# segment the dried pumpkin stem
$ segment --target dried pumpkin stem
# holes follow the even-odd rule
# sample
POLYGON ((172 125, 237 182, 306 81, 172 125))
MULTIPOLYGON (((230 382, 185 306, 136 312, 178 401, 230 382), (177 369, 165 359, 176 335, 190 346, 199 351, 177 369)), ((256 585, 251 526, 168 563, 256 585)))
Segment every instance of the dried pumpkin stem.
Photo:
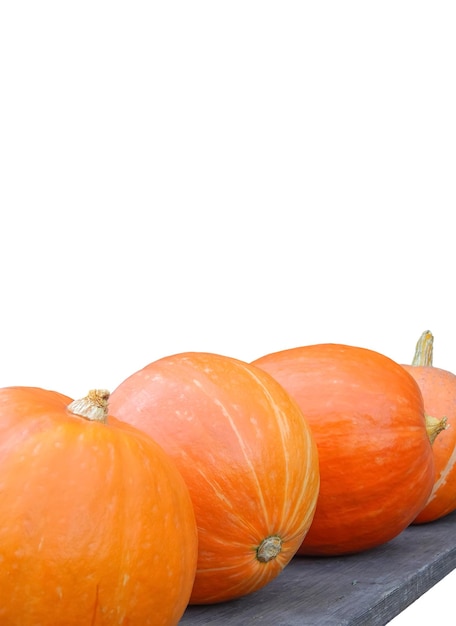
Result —
POLYGON ((261 542, 256 551, 258 560, 264 563, 276 558, 280 552, 282 547, 282 539, 277 536, 269 536, 261 542))
POLYGON ((86 397, 72 402, 67 407, 70 412, 74 414, 92 421, 96 421, 106 423, 108 412, 108 402, 110 395, 110 391, 103 389, 98 389, 96 390, 90 390, 86 397))
MULTIPOLYGON (((412 362, 412 366, 431 367, 433 366, 433 343, 434 339, 432 333, 428 330, 422 333, 416 345, 414 357, 412 362)), ((447 418, 445 417, 440 419, 427 415, 426 416, 426 430, 431 444, 433 444, 439 433, 448 428, 447 418)))
POLYGON ((433 341, 434 339, 432 333, 428 330, 423 332, 416 345, 414 357, 412 363, 413 366, 420 366, 431 367, 433 364, 433 341))
POLYGON ((439 433, 448 428, 447 417, 444 417, 440 419, 427 415, 425 416, 426 422, 426 430, 430 441, 432 445, 439 433))

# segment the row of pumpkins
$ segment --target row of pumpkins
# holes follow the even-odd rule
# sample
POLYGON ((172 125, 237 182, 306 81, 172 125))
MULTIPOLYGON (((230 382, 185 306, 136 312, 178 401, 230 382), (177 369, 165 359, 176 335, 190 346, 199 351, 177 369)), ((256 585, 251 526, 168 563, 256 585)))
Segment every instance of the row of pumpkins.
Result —
POLYGON ((131 375, 112 392, 96 389, 77 402, 57 392, 31 387, 11 387, 0 389, 0 623, 4 626, 170 626, 179 623, 188 604, 210 604, 234 599, 262 588, 279 575, 293 557, 312 555, 331 556, 360 552, 390 541, 411 524, 431 522, 456 509, 456 430, 450 422, 456 418, 456 375, 432 366, 433 335, 427 330, 418 340, 413 365, 402 365, 370 349, 337 344, 308 345, 269 354, 251 363, 218 354, 189 352, 161 358, 131 375))

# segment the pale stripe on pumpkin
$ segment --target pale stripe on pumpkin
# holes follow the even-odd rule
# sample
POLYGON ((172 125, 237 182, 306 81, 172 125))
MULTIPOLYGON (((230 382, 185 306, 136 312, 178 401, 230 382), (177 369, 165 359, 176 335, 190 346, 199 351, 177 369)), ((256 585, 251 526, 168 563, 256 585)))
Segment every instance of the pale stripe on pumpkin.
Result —
MULTIPOLYGON (((309 481, 314 479, 312 468, 313 460, 311 453, 307 455, 303 482, 298 496, 291 497, 290 490, 290 477, 288 448, 290 435, 288 418, 284 414, 271 395, 268 387, 250 368, 246 368, 246 372, 259 383, 270 405, 274 407, 281 436, 282 448, 286 466, 286 483, 283 488, 286 496, 283 500, 282 522, 287 522, 287 533, 290 526, 297 524, 300 528, 304 528, 309 524, 310 518, 314 511, 318 494, 316 494, 312 503, 306 501, 306 505, 305 509, 306 513, 305 518, 301 518, 302 514, 302 510, 303 498, 308 489, 308 485, 309 481), (297 502, 293 513, 288 509, 291 502, 297 502)), ((305 432, 307 442, 307 449, 311 449, 312 437, 309 427, 305 432)), ((279 530, 270 528, 271 532, 276 532, 279 530)), ((292 540, 294 536, 288 536, 287 539, 292 540)))
POLYGON ((427 502, 428 503, 433 500, 436 495, 438 491, 446 482, 448 474, 450 474, 453 468, 456 463, 456 446, 449 458, 445 467, 442 471, 438 479, 434 484, 431 494, 427 502))
POLYGON ((251 470, 258 492, 261 506, 267 526, 269 527, 269 517, 267 508, 265 502, 263 492, 261 488, 261 483, 258 477, 257 473, 248 453, 248 450, 238 429, 228 410, 224 406, 217 398, 214 398, 214 402, 219 407, 229 423, 237 439, 247 464, 251 470))

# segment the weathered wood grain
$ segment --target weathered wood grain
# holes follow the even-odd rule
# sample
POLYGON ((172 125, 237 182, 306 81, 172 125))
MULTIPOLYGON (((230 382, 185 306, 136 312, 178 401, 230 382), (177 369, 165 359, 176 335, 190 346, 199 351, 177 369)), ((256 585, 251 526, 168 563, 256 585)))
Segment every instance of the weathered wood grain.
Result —
POLYGON ((228 625, 301 626, 384 626, 456 567, 456 512, 440 520, 425 525, 411 526, 390 542, 375 549, 351 556, 322 558, 295 557, 279 576, 262 590, 234 601, 209 606, 189 606, 180 623, 181 626, 228 625))

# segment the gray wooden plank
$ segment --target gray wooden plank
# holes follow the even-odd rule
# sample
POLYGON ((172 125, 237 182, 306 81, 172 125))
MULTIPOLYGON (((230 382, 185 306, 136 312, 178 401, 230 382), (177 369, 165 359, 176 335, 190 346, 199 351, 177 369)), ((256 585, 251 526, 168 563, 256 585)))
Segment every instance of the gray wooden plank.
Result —
POLYGON ((204 606, 189 606, 180 622, 181 626, 261 624, 275 626, 384 626, 456 567, 456 512, 436 521, 425 525, 411 526, 387 544, 359 554, 340 557, 295 557, 277 578, 260 591, 230 602, 204 606))

